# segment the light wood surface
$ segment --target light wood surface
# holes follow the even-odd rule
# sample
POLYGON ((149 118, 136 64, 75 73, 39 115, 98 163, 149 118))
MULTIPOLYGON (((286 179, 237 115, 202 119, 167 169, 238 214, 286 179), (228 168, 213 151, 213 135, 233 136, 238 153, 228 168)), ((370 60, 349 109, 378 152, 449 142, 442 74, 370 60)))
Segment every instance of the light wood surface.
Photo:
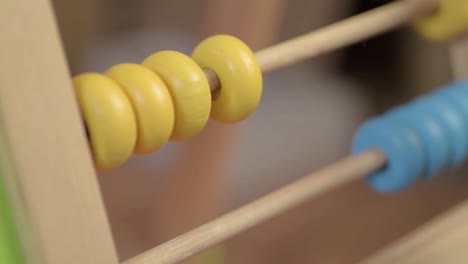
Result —
POLYGON ((7 166, 4 179, 29 263, 64 264, 105 263, 114 264, 118 262, 95 174, 78 110, 55 22, 54 15, 49 2, 45 0, 7 0, 1 2, 0 15, 0 33, 0 103, 1 137, 4 144, 2 151, 2 166, 7 166))
POLYGON ((443 263, 458 264, 463 264, 468 262, 468 252, 465 247, 468 243, 468 200, 462 203, 401 239, 362 262, 362 264, 391 264, 395 263, 404 264, 439 264, 443 263))
POLYGON ((349 182, 360 178, 364 175, 379 168, 385 164, 385 155, 381 152, 377 150, 371 150, 362 154, 350 157, 309 175, 253 202, 246 205, 159 246, 124 262, 124 264, 165 263, 175 263, 188 258, 212 246, 282 213, 287 210, 300 204, 306 200, 349 182))

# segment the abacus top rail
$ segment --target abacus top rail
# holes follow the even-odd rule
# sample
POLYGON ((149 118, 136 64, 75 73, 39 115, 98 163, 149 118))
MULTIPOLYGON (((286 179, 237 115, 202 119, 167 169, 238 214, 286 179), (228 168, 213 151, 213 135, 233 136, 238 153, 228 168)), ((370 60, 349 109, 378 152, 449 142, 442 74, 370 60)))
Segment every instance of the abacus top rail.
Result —
MULTIPOLYGON (((263 72, 269 72, 301 61, 310 58, 324 54, 328 52, 354 44, 374 36, 390 31, 406 24, 422 16, 427 15, 435 11, 438 6, 438 0, 399 0, 356 16, 351 17, 309 33, 261 50, 255 53, 261 68, 263 72)), ((219 80, 216 75, 212 70, 207 69, 205 72, 209 82, 211 91, 214 92, 219 89, 220 85, 219 80)))
POLYGON ((176 263, 192 256, 214 245, 246 230, 287 210, 298 205, 311 197, 316 196, 338 186, 362 177, 362 175, 366 174, 382 167, 386 161, 385 154, 378 150, 370 150, 361 154, 349 157, 309 175, 242 207, 216 219, 189 232, 171 240, 159 246, 126 261, 122 264, 157 264, 176 263))

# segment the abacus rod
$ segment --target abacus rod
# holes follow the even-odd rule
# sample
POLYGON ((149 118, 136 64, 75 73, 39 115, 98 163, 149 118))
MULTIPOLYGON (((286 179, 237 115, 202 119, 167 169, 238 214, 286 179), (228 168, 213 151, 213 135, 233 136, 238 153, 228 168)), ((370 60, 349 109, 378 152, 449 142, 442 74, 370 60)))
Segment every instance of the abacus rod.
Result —
MULTIPOLYGON (((402 26, 424 15, 427 15, 436 10, 438 6, 438 0, 400 0, 385 5, 324 27, 320 29, 261 50, 255 53, 261 68, 263 72, 268 72, 317 56, 354 44, 377 35, 384 33, 402 26)), ((219 81, 215 73, 209 69, 205 71, 210 85, 210 89, 214 92, 219 89, 219 81)))
POLYGON ((452 65, 453 77, 457 80, 462 80, 468 77, 468 33, 463 36, 457 38, 452 41, 449 47, 450 57, 450 61, 452 65))
POLYGON ((210 247, 282 213, 313 197, 323 193, 331 189, 360 178, 367 173, 374 171, 384 166, 386 162, 385 154, 378 150, 370 150, 360 154, 346 158, 294 182, 259 199, 199 227, 122 263, 125 264, 159 264, 176 263, 188 258, 210 247))

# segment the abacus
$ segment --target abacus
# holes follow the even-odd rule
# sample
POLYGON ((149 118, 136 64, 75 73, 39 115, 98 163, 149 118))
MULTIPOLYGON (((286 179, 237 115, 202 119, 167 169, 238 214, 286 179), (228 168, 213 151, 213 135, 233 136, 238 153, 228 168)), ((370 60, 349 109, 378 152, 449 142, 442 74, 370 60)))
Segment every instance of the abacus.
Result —
MULTIPOLYGON (((370 186, 380 193, 397 192, 440 171, 459 166, 468 156, 468 83, 462 79, 468 75, 468 48, 463 35, 468 27, 468 2, 460 0, 401 0, 254 53, 239 39, 226 35, 211 36, 200 43, 190 56, 174 51, 161 51, 149 56, 140 64, 119 64, 102 73, 85 73, 74 77, 71 85, 51 9, 47 1, 12 0, 2 4, 0 11, 3 47, 0 68, 0 109, 2 125, 0 132, 1 169, 3 186, 0 190, 0 263, 177 263, 314 197, 344 183, 365 177, 370 186), (144 253, 123 262, 117 259, 96 180, 95 170, 116 169, 132 154, 146 154, 156 150, 169 141, 185 140, 199 133, 204 127, 209 117, 221 122, 239 122, 247 118, 259 104, 262 92, 262 72, 267 72, 344 47, 409 23, 414 23, 415 29, 430 40, 450 41, 456 82, 365 122, 357 132, 353 144, 353 155, 311 174, 276 191, 144 253)), ((394 263, 399 261, 398 255, 435 230, 442 230, 467 213, 467 205, 462 206, 407 243, 371 259, 369 263, 394 263)))

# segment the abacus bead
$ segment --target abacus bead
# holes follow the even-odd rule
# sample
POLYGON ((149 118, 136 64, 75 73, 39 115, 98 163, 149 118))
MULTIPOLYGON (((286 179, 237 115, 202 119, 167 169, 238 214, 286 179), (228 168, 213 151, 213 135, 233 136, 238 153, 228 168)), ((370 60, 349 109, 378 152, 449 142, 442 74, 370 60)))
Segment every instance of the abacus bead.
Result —
POLYGON ((463 93, 468 94, 468 79, 464 80, 460 80, 455 82, 448 87, 447 88, 447 89, 454 90, 458 90, 463 93))
POLYGON ((113 81, 109 78, 103 75, 94 73, 87 73, 73 77, 73 82, 81 110, 88 132, 96 168, 99 170, 109 170, 117 167, 127 160, 133 151, 136 142, 137 132, 135 116, 130 102, 123 90, 113 81))
POLYGON ((439 6, 437 11, 433 14, 423 17, 415 22, 415 27, 417 31, 428 39, 437 40, 447 40, 457 36, 467 31, 468 29, 468 0, 439 0, 439 6))
POLYGON ((462 113, 460 112, 450 104, 446 103, 438 96, 427 96, 419 99, 412 103, 414 107, 417 107, 434 117, 441 126, 448 140, 446 143, 449 146, 450 152, 448 156, 449 160, 450 166, 456 166, 464 161, 466 150, 468 146, 468 140, 465 135, 468 130, 468 123, 464 123, 462 113))
MULTIPOLYGON (((438 90, 436 93, 441 99, 445 101, 449 104, 453 104, 453 106, 457 108, 462 114, 466 123, 468 123, 468 83, 457 82, 448 86, 443 89, 438 90)), ((468 132, 466 136, 468 137, 468 132)), ((467 153, 468 155, 468 150, 467 153)))
POLYGON ((406 188, 419 179, 422 175, 424 167, 424 155, 421 143, 414 131, 410 129, 401 123, 386 117, 381 117, 376 119, 372 119, 366 122, 357 132, 354 139, 352 149, 354 153, 360 153, 367 150, 376 148, 381 150, 386 154, 387 160, 387 165, 383 168, 367 176, 368 183, 376 190, 383 193, 400 191, 406 188))
MULTIPOLYGON (((436 91, 436 94, 440 94, 444 97, 448 97, 453 99, 457 98, 463 101, 468 97, 468 80, 466 81, 458 81, 446 86, 443 88, 436 91)), ((463 108, 468 108, 468 106, 467 106, 463 108)), ((458 101, 460 100, 455 100, 458 101)))
POLYGON ((136 115, 138 137, 134 152, 137 154, 144 154, 149 153, 160 148, 168 141, 174 126, 174 108, 172 99, 166 86, 159 76, 143 65, 129 64, 120 64, 112 67, 104 73, 118 83, 126 93, 131 102, 136 115))
POLYGON ((423 174, 428 177, 433 175, 441 170, 449 167, 450 163, 449 157, 450 151, 449 144, 446 143, 450 141, 450 136, 448 133, 444 133, 444 129, 441 123, 431 115, 417 107, 413 107, 412 105, 404 105, 406 106, 399 107, 391 111, 387 114, 389 118, 393 118, 397 120, 413 130, 416 134, 421 143, 424 155, 425 164, 423 174))
POLYGON ((460 114, 462 119, 462 122, 467 130, 464 131, 465 140, 467 141, 467 145, 464 154, 464 158, 468 157, 468 92, 466 89, 468 86, 465 82, 464 86, 460 83, 455 83, 437 92, 436 95, 447 104, 448 104, 460 114))
POLYGON ((262 93, 262 73, 255 56, 248 46, 238 39, 234 37, 226 35, 217 35, 208 38, 201 42, 194 50, 192 54, 193 59, 203 68, 208 68, 214 71, 217 75, 220 81, 221 87, 213 101, 211 116, 212 119, 222 122, 235 122, 240 121, 248 117, 257 107, 260 101, 262 93))
POLYGON ((197 134, 206 126, 211 110, 211 93, 208 82, 205 75, 199 66, 189 57, 181 53, 174 51, 162 51, 153 54, 144 60, 142 64, 148 67, 161 77, 169 90, 174 104, 175 116, 175 122, 173 131, 170 140, 173 141, 180 141, 191 137, 197 134))

